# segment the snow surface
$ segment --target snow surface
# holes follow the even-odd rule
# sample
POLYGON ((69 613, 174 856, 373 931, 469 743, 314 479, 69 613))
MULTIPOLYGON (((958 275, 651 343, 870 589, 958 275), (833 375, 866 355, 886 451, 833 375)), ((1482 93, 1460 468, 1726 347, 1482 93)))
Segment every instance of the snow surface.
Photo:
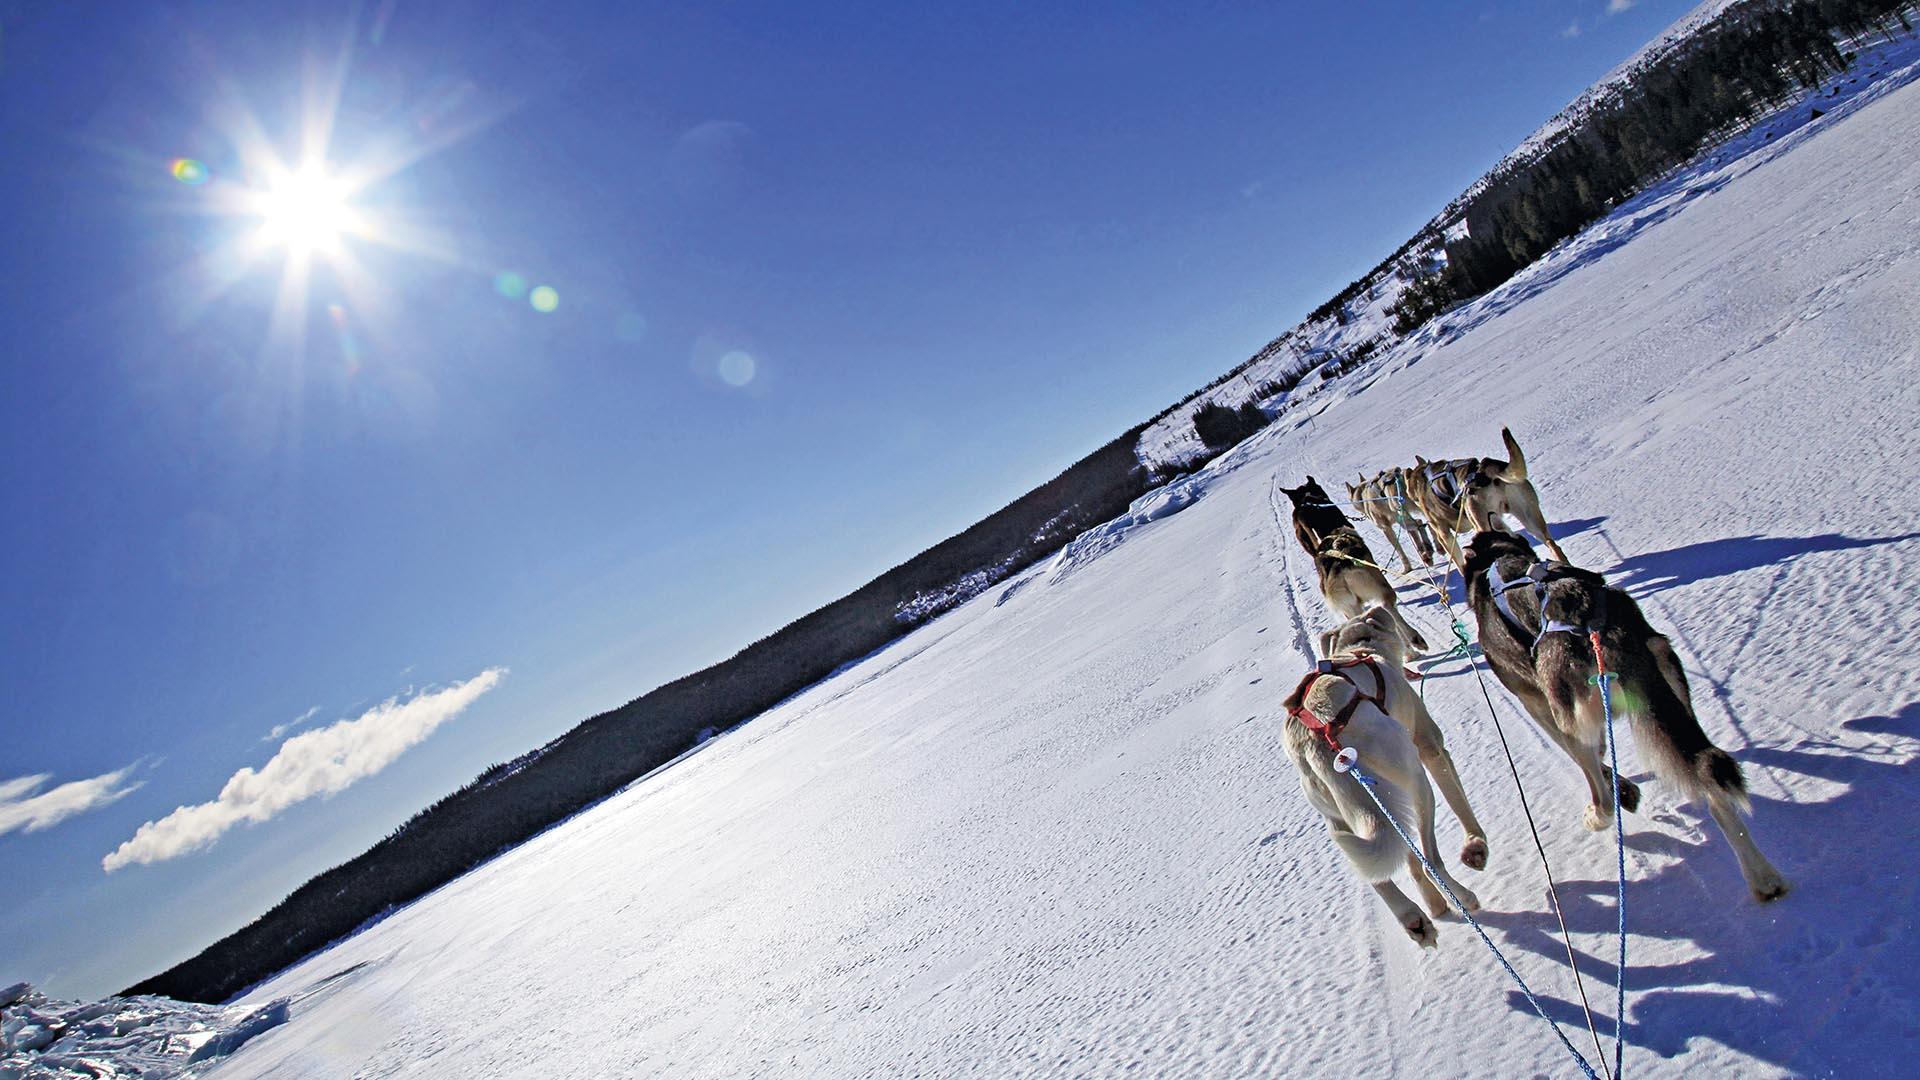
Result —
MULTIPOLYGON (((1920 524, 1911 498, 1920 461, 1920 70, 1909 43, 1890 72, 1812 123, 1782 117, 1630 203, 1510 282, 1339 380, 1299 389, 1277 423, 1100 535, 1032 568, 571 820, 255 989, 240 1005, 290 1001, 289 1016, 210 1068, 213 1077, 672 1075, 1570 1075, 1570 1061, 1463 923, 1442 919, 1438 950, 1416 949, 1343 863, 1281 750, 1279 703, 1308 665, 1309 635, 1329 623, 1275 487, 1311 472, 1327 483, 1413 457, 1497 452, 1503 423, 1520 437, 1549 517, 1570 554, 1630 589, 1687 660, 1704 725, 1748 770, 1758 841, 1796 886, 1779 904, 1756 906, 1706 817, 1626 759, 1647 797, 1628 825, 1627 1071, 1634 1076, 1891 1075, 1920 1050, 1920 936, 1915 933, 1920 674, 1913 663, 1920 524)), ((1488 870, 1468 875, 1490 932, 1577 1040, 1587 1039, 1520 810, 1473 678, 1461 661, 1438 666, 1427 692, 1494 849, 1488 870)), ((1603 1032, 1613 1021, 1613 849, 1579 825, 1585 784, 1498 688, 1495 696, 1538 815, 1603 1032)), ((1442 641, 1446 619, 1432 595, 1404 589, 1404 610, 1442 641)), ((1441 812, 1442 847, 1457 849, 1459 826, 1441 812)))

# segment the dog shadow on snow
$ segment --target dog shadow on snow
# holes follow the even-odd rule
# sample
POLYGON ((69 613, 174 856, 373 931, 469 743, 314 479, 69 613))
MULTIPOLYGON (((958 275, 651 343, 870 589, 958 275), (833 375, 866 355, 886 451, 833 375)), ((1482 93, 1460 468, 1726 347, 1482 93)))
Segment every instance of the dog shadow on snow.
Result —
MULTIPOLYGON (((1794 886, 1787 897, 1765 906, 1749 897, 1729 847, 1700 808, 1651 807, 1663 828, 1638 815, 1627 815, 1629 849, 1665 858, 1658 871, 1636 874, 1630 862, 1627 894, 1628 952, 1628 1055, 1676 1057, 1695 1039, 1708 1039, 1787 1070, 1828 1075, 1884 1075, 1888 1056, 1920 1045, 1920 1022, 1910 1004, 1920 980, 1916 855, 1920 850, 1920 769, 1920 704, 1917 700, 1890 714, 1843 721, 1832 739, 1802 738, 1793 747, 1751 746, 1738 755, 1758 789, 1775 788, 1762 771, 1787 771, 1826 782, 1836 793, 1804 803, 1754 795, 1756 839, 1794 886), (1632 949, 1649 937, 1684 943, 1687 960, 1664 964, 1635 964, 1632 949), (1668 832, 1684 817, 1690 837, 1668 832)), ((1616 882, 1609 878, 1561 881, 1559 893, 1569 928, 1578 935, 1605 935, 1596 953, 1575 949, 1598 1027, 1611 1055, 1616 882)), ((1538 898, 1539 910, 1481 913, 1482 922, 1501 930, 1507 944, 1554 961, 1558 974, 1532 984, 1546 1010, 1587 1053, 1584 1018, 1565 968, 1566 951, 1546 899, 1530 884, 1524 893, 1538 898)), ((1564 799, 1544 807, 1544 817, 1557 826, 1547 838, 1550 852, 1578 842, 1611 847, 1610 834, 1585 834, 1575 822, 1579 807, 1564 799)), ((1505 872, 1544 888, 1543 877, 1523 838, 1509 838, 1489 873, 1505 872)), ((1532 1009, 1516 990, 1506 990, 1509 1006, 1532 1022, 1532 1009)), ((1672 790, 1655 782, 1655 799, 1672 790)))
POLYGON ((1765 537, 1755 535, 1721 538, 1623 558, 1607 573, 1614 583, 1642 596, 1708 579, 1757 568, 1782 564, 1808 554, 1853 550, 1920 539, 1920 531, 1879 537, 1851 537, 1836 533, 1797 537, 1765 537))

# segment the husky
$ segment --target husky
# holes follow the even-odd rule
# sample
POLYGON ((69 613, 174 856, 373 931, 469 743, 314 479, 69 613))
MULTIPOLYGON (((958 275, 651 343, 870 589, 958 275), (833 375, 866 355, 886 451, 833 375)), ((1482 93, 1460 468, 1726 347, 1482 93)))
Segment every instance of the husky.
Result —
POLYGON ((1600 692, 1591 681, 1598 671, 1590 634, 1597 631, 1607 671, 1618 677, 1610 689, 1613 710, 1628 719, 1641 753, 1656 775, 1703 803, 1734 851, 1750 893, 1762 903, 1785 895, 1790 885, 1756 846, 1742 817, 1751 810, 1742 770, 1733 758, 1710 741, 1693 710, 1687 678, 1667 638, 1654 630, 1629 594, 1606 584, 1599 574, 1562 564, 1541 562, 1523 538, 1500 530, 1477 532, 1466 549, 1466 589, 1488 665, 1553 740, 1575 761, 1588 782, 1590 799, 1583 823, 1591 830, 1605 829, 1612 819, 1612 785, 1617 782, 1621 808, 1637 811, 1641 792, 1631 781, 1613 775, 1601 760, 1605 724, 1600 692))
POLYGON ((1382 571, 1373 561, 1364 541, 1352 526, 1344 526, 1324 535, 1314 557, 1321 592, 1333 612, 1343 620, 1353 619, 1370 608, 1378 608, 1384 611, 1402 638, 1419 654, 1430 649, 1425 639, 1397 609, 1397 593, 1382 571))
POLYGON ((1357 484, 1345 484, 1353 503, 1385 536, 1399 558, 1403 570, 1412 573, 1412 564, 1397 535, 1396 526, 1408 533, 1425 566, 1432 566, 1433 550, 1424 526, 1413 515, 1398 468, 1377 473, 1373 478, 1362 477, 1357 484))
POLYGON ((1510 456, 1508 461, 1482 457, 1429 462, 1417 456, 1409 488, 1436 541, 1465 576, 1464 557, 1457 539, 1459 533, 1497 528, 1497 515, 1504 514, 1517 520, 1524 529, 1541 539, 1559 562, 1568 559, 1553 536, 1539 504, 1538 494, 1529 481, 1525 456, 1510 430, 1504 427, 1500 433, 1510 456))
MULTIPOLYGON (((1317 555, 1323 536, 1337 529, 1352 526, 1350 521, 1313 477, 1307 476, 1304 484, 1297 488, 1281 487, 1293 504, 1292 520, 1297 540, 1309 556, 1317 555)), ((1369 552, 1365 557, 1370 561, 1375 561, 1369 552)))
POLYGON ((1383 495, 1390 497, 1396 523, 1409 534, 1425 566, 1432 567, 1435 552, 1428 523, 1420 516, 1419 507, 1412 494, 1412 483, 1407 468, 1395 466, 1384 470, 1379 476, 1379 482, 1383 495))
POLYGON ((1284 742, 1310 804, 1325 816, 1332 839, 1374 889, 1412 940, 1426 948, 1438 944, 1434 923, 1391 880, 1397 866, 1406 865, 1433 918, 1447 913, 1446 896, 1354 778, 1335 768, 1336 745, 1357 750, 1359 767, 1377 782, 1373 789, 1401 827, 1417 840, 1435 872, 1469 912, 1480 909, 1478 897, 1448 873, 1435 837, 1432 776, 1468 835, 1459 860, 1476 871, 1485 867, 1488 851, 1485 833, 1468 803, 1442 735, 1402 672, 1404 648, 1395 619, 1376 607, 1321 636, 1324 659, 1285 700, 1284 742))

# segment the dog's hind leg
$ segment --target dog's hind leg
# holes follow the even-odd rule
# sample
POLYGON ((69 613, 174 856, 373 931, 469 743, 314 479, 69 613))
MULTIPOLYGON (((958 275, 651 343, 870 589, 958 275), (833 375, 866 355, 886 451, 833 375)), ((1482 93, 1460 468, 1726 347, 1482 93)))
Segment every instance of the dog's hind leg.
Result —
MULTIPOLYGON (((1603 831, 1612 821, 1612 793, 1609 784, 1611 774, 1602 760, 1598 747, 1586 737, 1586 732, 1603 733, 1605 721, 1599 717, 1600 708, 1597 695, 1582 693, 1577 701, 1564 703, 1551 697, 1545 699, 1552 709, 1552 719, 1541 725, 1546 734, 1562 748, 1580 769, 1589 786, 1589 804, 1583 819, 1584 826, 1591 831, 1603 831)), ((1628 801, 1623 787, 1621 800, 1624 808, 1628 801)), ((1632 801, 1637 804, 1637 787, 1632 801)))
MULTIPOLYGON (((1437 946, 1437 930, 1427 915, 1391 881, 1373 882, 1373 887, 1411 939, 1424 948, 1433 948, 1437 946)), ((1416 864, 1416 880, 1425 885, 1425 879, 1419 875, 1416 864)))
POLYGON ((1433 878, 1426 873, 1419 856, 1409 850, 1405 861, 1411 877, 1424 902, 1427 911, 1434 918, 1444 917, 1449 910, 1449 905, 1433 878))
POLYGON ((1756 900, 1763 903, 1778 899, 1786 894, 1790 886, 1781 873, 1757 847, 1737 806, 1722 792, 1716 790, 1705 793, 1704 799, 1713 818, 1735 853, 1748 888, 1756 900))
POLYGON ((1568 558, 1553 536, 1540 505, 1537 495, 1530 484, 1509 490, 1507 497, 1507 513, 1519 520, 1525 529, 1541 539, 1556 559, 1562 562, 1569 562, 1568 558))
MULTIPOLYGON (((1584 699, 1588 713, 1582 715, 1580 722, 1590 724, 1587 728, 1574 727, 1573 732, 1589 730, 1598 734, 1594 743, 1562 729, 1546 696, 1537 692, 1532 694, 1514 691, 1547 734, 1569 754, 1587 777, 1595 802, 1607 803, 1606 817, 1611 817, 1611 797, 1608 782, 1618 782, 1621 808, 1629 812, 1637 812, 1640 801, 1640 789, 1636 783, 1623 777, 1615 779, 1611 770, 1602 760, 1599 747, 1604 739, 1604 717, 1596 695, 1584 699), (1597 772, 1588 773, 1588 762, 1597 772)), ((1604 827, 1604 823, 1590 827, 1597 829, 1604 827)))
POLYGON ((1686 793, 1701 798, 1734 852, 1752 896, 1763 904, 1786 894, 1790 884, 1754 843, 1742 813, 1748 808, 1748 796, 1740 767, 1734 759, 1709 741, 1693 710, 1689 688, 1684 670, 1665 637, 1654 635, 1646 643, 1662 680, 1672 689, 1685 713, 1684 726, 1677 715, 1666 725, 1651 717, 1639 718, 1636 733, 1643 746, 1656 751, 1650 755, 1686 793), (1677 743, 1684 740, 1693 754, 1685 754, 1677 743))
POLYGON ((1466 561, 1456 535, 1449 526, 1434 523, 1435 518, 1429 517, 1429 527, 1434 538, 1464 579, 1466 561))
POLYGON ((1444 882, 1470 913, 1480 909, 1478 897, 1449 874, 1439 851, 1435 828, 1435 804, 1432 790, 1424 775, 1416 776, 1415 791, 1417 822, 1422 851, 1438 880, 1431 879, 1418 859, 1409 854, 1409 863, 1416 881, 1428 902, 1430 912, 1437 917, 1448 912, 1447 900, 1437 887, 1444 882))
POLYGON ((1485 833, 1469 803, 1440 729, 1422 702, 1415 696, 1410 709, 1416 721, 1410 733, 1423 765, 1467 835, 1460 854, 1461 863, 1474 871, 1484 869, 1489 851, 1485 833))
POLYGON ((1393 549, 1401 564, 1403 571, 1412 572, 1412 563, 1399 539, 1391 518, 1379 526, 1393 549))
MULTIPOLYGON (((1363 837, 1353 832, 1344 820, 1330 816, 1327 821, 1332 839, 1385 903, 1396 920, 1414 941, 1424 947, 1434 947, 1437 943, 1437 932, 1425 913, 1392 881, 1392 873, 1400 861, 1395 853, 1403 847, 1397 832, 1382 821, 1373 837, 1363 837)), ((1425 884, 1425 880, 1416 872, 1416 881, 1425 884)))
POLYGON ((1434 550, 1430 536, 1422 522, 1409 516, 1401 520, 1400 524, 1407 531, 1424 566, 1431 567, 1434 559, 1434 550))

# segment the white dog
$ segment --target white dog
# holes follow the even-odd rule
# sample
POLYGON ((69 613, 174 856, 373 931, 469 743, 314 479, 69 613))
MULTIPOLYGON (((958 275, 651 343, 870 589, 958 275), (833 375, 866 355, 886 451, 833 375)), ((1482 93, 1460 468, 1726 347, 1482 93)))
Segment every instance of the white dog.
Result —
POLYGON ((1484 867, 1488 849, 1484 832, 1468 804, 1441 733, 1402 671, 1405 645, 1390 612, 1376 606, 1321 637, 1322 652, 1327 656, 1285 700, 1284 741, 1310 803, 1326 817, 1333 840, 1380 896, 1415 943, 1432 948, 1438 935, 1428 916, 1392 882, 1395 868, 1406 864, 1433 917, 1447 913, 1447 899, 1354 777, 1336 768, 1335 755, 1342 746, 1358 751, 1359 768, 1375 781, 1374 791, 1401 827, 1418 840, 1429 863, 1469 911, 1479 909, 1477 896, 1450 876, 1439 853, 1434 827, 1435 799, 1427 774, 1431 772, 1468 835, 1460 860, 1474 870, 1484 867))

